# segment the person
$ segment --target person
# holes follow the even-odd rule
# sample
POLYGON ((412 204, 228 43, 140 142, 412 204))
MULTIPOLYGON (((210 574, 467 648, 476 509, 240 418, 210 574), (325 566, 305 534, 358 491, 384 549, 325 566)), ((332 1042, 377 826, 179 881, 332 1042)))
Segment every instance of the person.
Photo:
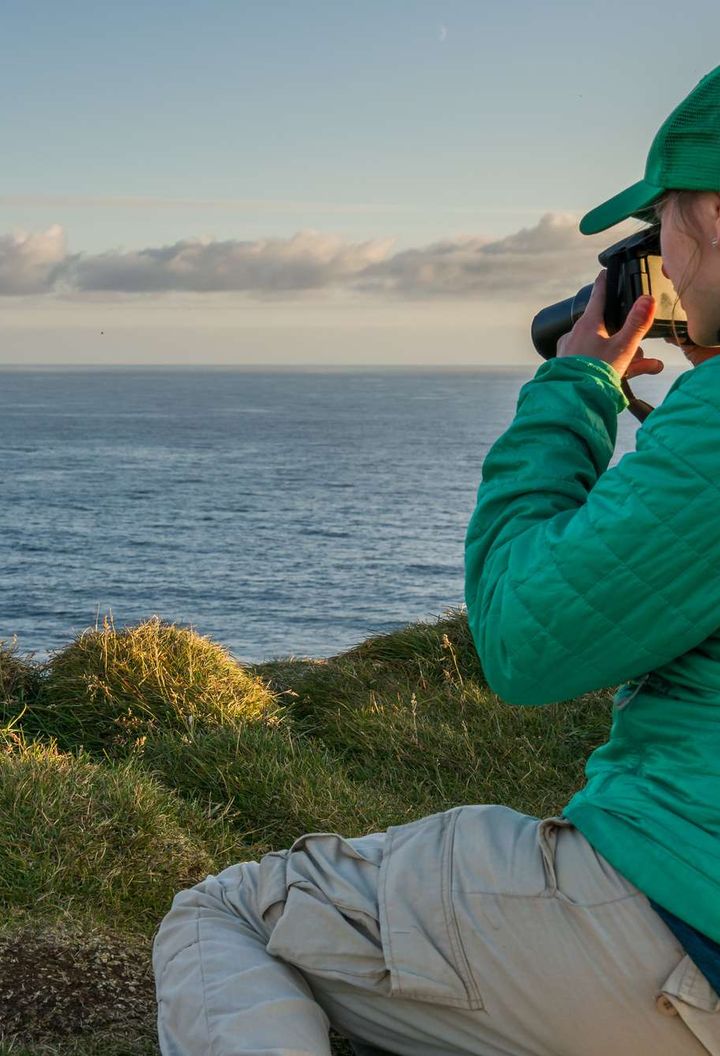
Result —
POLYGON ((663 264, 687 314, 689 337, 682 348, 693 368, 682 372, 637 432, 636 447, 610 469, 619 413, 628 405, 620 379, 662 371, 662 360, 645 358, 640 342, 651 326, 656 305, 637 299, 621 331, 609 336, 603 322, 605 275, 600 272, 584 314, 519 393, 514 421, 488 451, 465 541, 465 595, 469 625, 489 688, 510 705, 537 707, 616 685, 610 738, 587 759, 585 784, 558 815, 538 819, 497 803, 463 805, 358 838, 311 832, 257 862, 236 863, 176 895, 152 942, 162 1056, 328 1056, 330 1026, 354 1041, 358 1051, 441 1056, 720 1056, 720 543, 715 537, 720 504, 720 65, 704 77, 663 123, 649 150, 645 178, 582 217, 580 233, 594 234, 630 217, 660 222, 663 264))

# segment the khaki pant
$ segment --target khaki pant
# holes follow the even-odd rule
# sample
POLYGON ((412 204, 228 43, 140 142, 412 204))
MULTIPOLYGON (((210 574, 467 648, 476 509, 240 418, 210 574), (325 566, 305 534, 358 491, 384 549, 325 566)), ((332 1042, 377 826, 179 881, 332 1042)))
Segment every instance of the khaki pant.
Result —
POLYGON ((462 806, 356 839, 322 832, 303 835, 287 850, 268 854, 258 862, 235 864, 176 895, 152 942, 162 1056, 329 1056, 328 1028, 406 1056, 608 1056, 720 1056, 720 1000, 643 895, 599 854, 566 818, 533 818, 503 805, 462 806))

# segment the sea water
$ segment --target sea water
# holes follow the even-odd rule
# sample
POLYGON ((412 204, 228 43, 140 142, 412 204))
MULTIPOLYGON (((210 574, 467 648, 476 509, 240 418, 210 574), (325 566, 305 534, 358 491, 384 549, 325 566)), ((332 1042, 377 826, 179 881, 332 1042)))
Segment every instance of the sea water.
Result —
MULTIPOLYGON (((538 370, 535 363, 525 367, 460 370, 247 370, 203 369, 4 370, 0 372, 0 449, 4 471, 0 512, 0 636, 42 659, 109 614, 118 628, 155 615, 212 636, 242 661, 253 663, 279 656, 328 657, 365 639, 422 620, 431 621, 463 603, 464 534, 474 507, 484 455, 514 417, 519 388, 538 370)), ((680 369, 667 367, 661 376, 635 379, 634 392, 657 405, 680 369)), ((618 421, 618 441, 611 465, 634 446, 638 421, 626 410, 618 421)))

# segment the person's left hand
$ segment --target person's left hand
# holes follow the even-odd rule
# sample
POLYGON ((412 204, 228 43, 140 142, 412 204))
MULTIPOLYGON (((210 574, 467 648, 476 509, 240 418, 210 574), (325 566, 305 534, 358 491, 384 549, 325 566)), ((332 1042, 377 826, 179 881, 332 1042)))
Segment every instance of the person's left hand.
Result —
POLYGON ((639 343, 652 325, 655 312, 655 301, 653 297, 641 297, 636 300, 629 313, 622 329, 609 337, 604 321, 607 273, 604 268, 596 278, 588 304, 571 331, 560 338, 557 344, 557 357, 579 355, 596 358, 610 364, 621 377, 631 378, 643 374, 659 374, 664 368, 664 362, 659 359, 646 359, 639 343))

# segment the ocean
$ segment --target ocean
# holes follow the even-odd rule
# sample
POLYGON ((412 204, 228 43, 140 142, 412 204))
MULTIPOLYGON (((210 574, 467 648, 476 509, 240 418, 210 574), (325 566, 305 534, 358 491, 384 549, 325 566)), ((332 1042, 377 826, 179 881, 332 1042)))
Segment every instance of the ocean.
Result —
MULTIPOLYGON (((431 621, 463 603, 463 538, 474 506, 484 454, 513 419, 519 388, 534 375, 537 366, 476 370, 231 370, 216 368, 0 370, 0 446, 4 467, 0 514, 0 637, 41 660, 108 615, 118 628, 155 615, 213 637, 242 662, 253 663, 277 657, 329 657, 369 637, 421 620, 431 621)), ((634 379, 633 392, 655 405, 662 400, 681 367, 667 367, 661 376, 634 379)), ((626 410, 618 422, 618 442, 611 465, 634 446, 638 421, 626 410)))

